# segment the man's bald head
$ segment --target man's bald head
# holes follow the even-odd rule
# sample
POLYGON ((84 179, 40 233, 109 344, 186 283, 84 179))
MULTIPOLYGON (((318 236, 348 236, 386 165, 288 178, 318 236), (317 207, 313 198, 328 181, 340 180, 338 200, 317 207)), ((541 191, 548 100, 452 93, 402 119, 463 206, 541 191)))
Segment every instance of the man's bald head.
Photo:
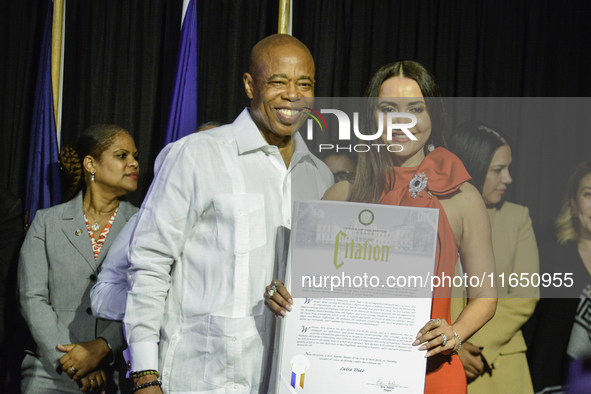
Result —
POLYGON ((245 91, 250 100, 250 115, 268 143, 280 147, 289 146, 292 132, 300 128, 307 116, 303 109, 313 105, 315 68, 313 59, 307 47, 293 36, 277 34, 266 38, 256 44, 252 51, 250 69, 243 77, 245 91))
POLYGON ((301 51, 303 55, 308 57, 311 62, 312 66, 314 66, 313 58, 308 48, 299 40, 291 35, 283 34, 275 34, 265 38, 257 43, 253 48, 251 52, 250 59, 249 72, 255 79, 260 74, 261 70, 268 64, 271 55, 277 48, 290 48, 296 51, 301 51))

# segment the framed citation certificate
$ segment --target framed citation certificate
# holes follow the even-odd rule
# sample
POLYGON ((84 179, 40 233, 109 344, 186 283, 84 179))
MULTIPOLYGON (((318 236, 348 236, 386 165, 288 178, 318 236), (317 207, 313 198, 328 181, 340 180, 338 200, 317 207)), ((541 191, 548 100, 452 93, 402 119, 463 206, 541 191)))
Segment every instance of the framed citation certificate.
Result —
POLYGON ((279 363, 275 386, 278 393, 422 393, 424 389, 426 362, 425 353, 412 345, 419 330, 430 318, 432 292, 431 287, 435 259, 439 210, 433 209, 328 201, 304 201, 295 203, 286 283, 294 299, 293 309, 282 321, 279 351, 279 363))

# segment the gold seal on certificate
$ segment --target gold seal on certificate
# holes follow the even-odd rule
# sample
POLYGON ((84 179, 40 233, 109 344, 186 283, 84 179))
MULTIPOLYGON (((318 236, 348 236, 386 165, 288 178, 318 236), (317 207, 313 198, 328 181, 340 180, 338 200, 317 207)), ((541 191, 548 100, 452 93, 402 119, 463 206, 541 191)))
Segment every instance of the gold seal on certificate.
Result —
POLYGON ((372 224, 374 220, 374 215, 372 211, 368 209, 363 209, 359 214, 358 218, 360 223, 367 226, 368 225, 372 224))

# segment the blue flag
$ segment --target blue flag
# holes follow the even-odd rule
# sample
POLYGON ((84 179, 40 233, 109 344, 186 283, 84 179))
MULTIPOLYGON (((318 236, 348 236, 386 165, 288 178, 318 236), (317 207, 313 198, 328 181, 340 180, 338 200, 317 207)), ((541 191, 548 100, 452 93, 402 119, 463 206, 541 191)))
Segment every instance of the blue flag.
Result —
POLYGON ((169 115, 163 146, 169 143, 177 140, 195 131, 198 125, 197 113, 197 23, 196 0, 190 0, 184 20, 182 24, 181 34, 177 56, 176 71, 169 115))
POLYGON ((58 149, 56 127, 54 114, 51 72, 51 62, 52 4, 50 0, 48 8, 41 48, 41 53, 36 87, 29 153, 28 176, 26 190, 25 208, 28 215, 28 224, 32 223, 37 210, 47 208, 60 202, 61 198, 61 186, 60 171, 58 165, 58 149))

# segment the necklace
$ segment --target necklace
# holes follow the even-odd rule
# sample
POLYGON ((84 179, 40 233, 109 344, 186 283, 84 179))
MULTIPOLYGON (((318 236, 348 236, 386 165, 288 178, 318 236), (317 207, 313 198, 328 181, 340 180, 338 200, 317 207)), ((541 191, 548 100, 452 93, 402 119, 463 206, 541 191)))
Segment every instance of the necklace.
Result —
POLYGON ((85 213, 91 217, 91 218, 96 222, 89 227, 95 232, 99 230, 100 226, 100 222, 109 217, 112 216, 111 213, 115 212, 118 210, 118 206, 117 208, 107 213, 108 215, 98 220, 95 219, 93 215, 90 214, 89 209, 88 211, 87 209, 85 213))

